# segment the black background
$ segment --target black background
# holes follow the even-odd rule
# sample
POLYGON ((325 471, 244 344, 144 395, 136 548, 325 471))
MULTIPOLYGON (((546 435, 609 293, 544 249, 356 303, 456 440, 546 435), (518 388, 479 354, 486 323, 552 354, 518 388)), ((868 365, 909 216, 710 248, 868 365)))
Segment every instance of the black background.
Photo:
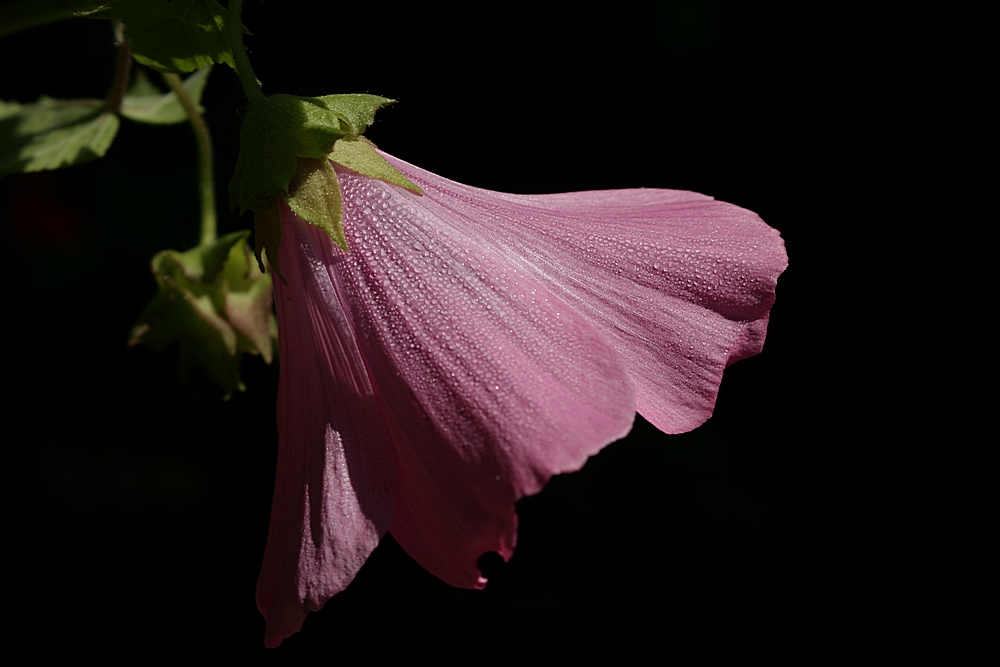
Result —
MULTIPOLYGON (((961 386, 934 379, 953 363, 934 351, 942 320, 951 316, 948 283, 932 279, 913 258, 935 250, 920 245, 921 212, 908 204, 925 185, 919 162, 932 139, 911 132, 931 81, 943 86, 929 40, 907 38, 908 18, 848 4, 746 6, 720 1, 628 2, 551 12, 537 2, 452 11, 296 1, 247 4, 250 56, 266 93, 370 92, 398 99, 367 133, 384 150, 449 178, 494 190, 529 193, 646 186, 696 190, 756 211, 784 236, 791 264, 780 280, 764 353, 727 369, 714 417, 693 433, 666 437, 638 418, 632 434, 520 505, 520 541, 511 563, 483 559, 490 584, 483 592, 452 589, 420 569, 388 536, 353 583, 278 650, 265 650, 253 593, 266 533, 277 443, 273 412, 277 370, 252 357, 243 363, 248 390, 226 402, 200 377, 178 385, 173 357, 125 347, 128 330, 154 288, 147 261, 158 249, 191 247, 197 239, 194 148, 188 127, 149 128, 126 121, 106 159, 69 170, 8 178, 0 183, 0 217, 6 285, 4 325, 5 549, 17 564, 8 568, 6 607, 17 616, 7 641, 28 643, 38 655, 70 651, 140 661, 170 657, 292 663, 427 656, 438 661, 512 665, 586 656, 635 663, 697 663, 753 657, 794 664, 935 664, 969 654, 987 626, 976 605, 986 603, 987 561, 994 528, 976 517, 988 494, 957 426, 961 386)), ((0 41, 2 99, 102 97, 110 82, 115 53, 107 23, 80 19, 33 30, 0 41)), ((204 99, 216 146, 221 208, 234 163, 244 96, 233 72, 217 67, 204 99)), ((222 210, 222 233, 249 224, 222 210)))

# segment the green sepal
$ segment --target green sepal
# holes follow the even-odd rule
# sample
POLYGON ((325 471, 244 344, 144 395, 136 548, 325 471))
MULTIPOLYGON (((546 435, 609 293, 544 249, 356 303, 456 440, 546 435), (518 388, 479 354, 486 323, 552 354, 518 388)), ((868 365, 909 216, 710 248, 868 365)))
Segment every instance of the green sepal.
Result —
POLYGON ((363 137, 355 139, 342 139, 334 144, 334 149, 329 158, 333 161, 360 174, 388 182, 422 195, 423 191, 400 172, 378 153, 372 143, 363 137))
MULTIPOLYGON (((331 95, 311 98, 280 94, 267 97, 251 104, 241 130, 241 143, 235 172, 229 186, 232 205, 242 213, 249 209, 255 212, 255 253, 262 268, 265 251, 273 269, 281 277, 277 259, 281 236, 279 197, 285 199, 298 215, 326 231, 341 248, 348 249, 343 230, 339 185, 328 159, 342 140, 353 141, 373 122, 376 110, 394 101, 380 96, 357 94, 331 95)), ((344 159, 367 171, 361 172, 419 191, 406 177, 397 172, 371 149, 346 149, 344 159), (369 152, 379 159, 374 159, 362 152, 369 152)))
POLYGON ((392 100, 372 95, 331 95, 313 98, 279 94, 251 104, 242 126, 240 150, 234 175, 230 183, 230 194, 234 205, 242 212, 263 207, 271 196, 286 194, 298 167, 296 158, 324 158, 330 154, 336 141, 342 137, 355 138, 371 123, 378 108, 390 104, 392 100))
MULTIPOLYGON (((135 81, 123 99, 120 113, 131 120, 149 124, 174 124, 188 121, 187 113, 174 91, 164 93, 151 83, 143 70, 139 68, 135 81)), ((196 71, 183 81, 183 85, 200 113, 204 111, 199 103, 212 67, 206 67, 196 71)))
POLYGON ((87 15, 92 18, 121 20, 134 58, 140 63, 166 72, 185 73, 216 63, 226 63, 235 68, 232 52, 226 39, 227 11, 215 0, 119 0, 87 15))
MULTIPOLYGON (((342 250, 349 251, 342 223, 342 203, 339 183, 335 172, 328 159, 312 159, 298 158, 299 169, 290 186, 287 202, 291 209, 302 219, 325 231, 342 250)), ((337 144, 343 143, 342 139, 337 144)))
POLYGON ((273 334, 276 330, 273 313, 270 277, 254 268, 247 240, 248 230, 227 235, 211 243, 183 252, 169 250, 158 253, 150 264, 158 286, 157 294, 140 315, 130 337, 130 345, 144 343, 160 351, 178 343, 182 359, 195 361, 206 369, 212 379, 229 395, 235 390, 245 390, 238 373, 242 353, 259 354, 269 363, 273 357, 273 334))
POLYGON ((265 272, 265 265, 263 259, 263 254, 266 249, 268 262, 275 273, 287 284, 280 271, 278 251, 282 233, 279 200, 275 197, 270 200, 267 206, 254 209, 254 239, 255 243, 254 252, 261 272, 265 272))
POLYGON ((0 176, 18 172, 31 172, 56 169, 86 162, 104 155, 112 143, 120 124, 118 117, 107 109, 103 101, 91 100, 62 101, 42 96, 37 103, 24 105, 14 102, 0 102, 0 176))
POLYGON ((326 108, 335 113, 348 124, 347 136, 355 137, 361 135, 374 120, 375 114, 380 108, 394 104, 396 100, 368 94, 333 94, 317 98, 326 108))

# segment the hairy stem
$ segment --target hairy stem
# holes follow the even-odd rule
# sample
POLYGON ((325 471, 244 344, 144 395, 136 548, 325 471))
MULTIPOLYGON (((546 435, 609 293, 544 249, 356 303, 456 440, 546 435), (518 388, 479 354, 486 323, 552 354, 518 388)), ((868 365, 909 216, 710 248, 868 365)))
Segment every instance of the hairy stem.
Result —
POLYGON ((201 204, 200 244, 204 245, 216 240, 217 224, 213 168, 213 150, 208 127, 193 100, 185 89, 179 76, 172 73, 164 73, 163 77, 172 91, 176 94, 186 112, 196 140, 198 154, 199 176, 199 185, 201 204))
POLYGON ((253 72, 243 41, 242 23, 240 19, 242 4, 242 0, 231 0, 228 7, 228 11, 227 40, 233 55, 236 68, 236 72, 251 103, 265 99, 259 83, 253 72))

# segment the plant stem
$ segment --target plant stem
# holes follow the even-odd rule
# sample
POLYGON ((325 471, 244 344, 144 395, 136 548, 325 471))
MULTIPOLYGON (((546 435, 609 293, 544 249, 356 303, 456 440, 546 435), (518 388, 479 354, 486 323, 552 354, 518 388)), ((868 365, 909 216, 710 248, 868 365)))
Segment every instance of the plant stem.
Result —
POLYGON ((127 85, 132 62, 131 51, 127 40, 124 36, 123 27, 120 21, 114 21, 114 30, 118 49, 116 60, 115 72, 111 88, 105 100, 105 104, 108 110, 116 113, 120 112, 127 85))
POLYGON ((178 75, 164 72, 163 77, 170 88, 177 96, 187 113, 197 144, 199 172, 199 185, 201 204, 200 244, 204 245, 216 240, 217 224, 213 166, 213 150, 208 127, 178 75))
POLYGON ((22 30, 70 18, 77 12, 93 9, 102 4, 101 0, 19 0, 0 7, 0 37, 15 33, 22 30))
POLYGON ((236 72, 251 103, 265 99, 259 83, 253 72, 243 41, 242 23, 240 19, 242 4, 242 0, 230 0, 228 8, 228 42, 234 58, 236 72))

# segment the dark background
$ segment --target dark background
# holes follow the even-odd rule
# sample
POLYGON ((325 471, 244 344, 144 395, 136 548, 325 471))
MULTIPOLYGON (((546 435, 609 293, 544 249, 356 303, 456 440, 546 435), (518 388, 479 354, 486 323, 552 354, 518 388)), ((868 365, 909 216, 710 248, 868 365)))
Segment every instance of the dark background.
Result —
MULTIPOLYGON (((920 245, 927 211, 911 204, 928 179, 920 164, 935 134, 913 135, 929 92, 944 85, 933 41, 914 34, 906 16, 876 14, 869 5, 746 5, 723 1, 629 2, 551 13, 538 3, 495 5, 485 17, 468 8, 458 12, 295 1, 247 4, 250 56, 266 93, 370 92, 398 99, 367 133, 382 149, 442 175, 488 189, 529 193, 646 186, 696 190, 756 211, 785 238, 791 265, 779 282, 764 353, 727 369, 714 417, 693 433, 666 437, 638 418, 632 434, 520 505, 520 542, 512 562, 483 561, 491 584, 482 592, 452 589, 419 568, 387 537, 354 582, 278 650, 265 651, 253 594, 267 528, 276 452, 274 410, 277 370, 252 357, 243 363, 248 391, 225 402, 202 377, 178 383, 173 356, 125 347, 128 330, 154 288, 147 261, 159 249, 191 247, 197 239, 194 148, 188 127, 149 128, 126 121, 106 159, 64 171, 12 177, 0 182, 0 228, 6 289, 4 324, 5 546, 18 565, 8 568, 6 607, 17 616, 7 642, 29 644, 37 655, 68 650, 138 661, 180 657, 301 664, 306 660, 428 656, 447 663, 530 664, 565 658, 612 658, 631 664, 764 658, 782 664, 939 664, 971 655, 985 630, 986 585, 995 583, 994 526, 977 515, 987 498, 983 468, 958 425, 976 402, 960 384, 938 379, 955 361, 935 352, 951 308, 949 282, 933 279, 918 257, 951 249, 920 245), (332 5, 342 17, 316 12, 332 5)), ((115 56, 108 24, 75 19, 0 40, 0 98, 31 102, 42 92, 60 98, 104 96, 115 56)), ((206 92, 207 119, 215 138, 221 209, 235 160, 243 94, 233 73, 218 66, 206 92)), ((223 211, 222 233, 248 225, 223 211)))

